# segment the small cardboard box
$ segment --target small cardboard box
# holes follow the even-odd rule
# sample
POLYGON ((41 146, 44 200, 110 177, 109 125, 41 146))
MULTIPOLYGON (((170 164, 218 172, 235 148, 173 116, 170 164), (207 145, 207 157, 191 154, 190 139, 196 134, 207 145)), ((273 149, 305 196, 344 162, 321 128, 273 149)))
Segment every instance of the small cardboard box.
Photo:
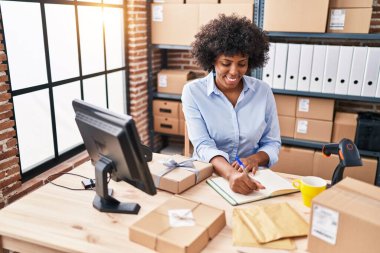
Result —
POLYGON ((184 137, 185 133, 185 120, 183 119, 179 119, 179 135, 183 135, 184 137))
POLYGON ((295 124, 296 118, 294 117, 283 116, 279 115, 278 117, 279 121, 280 129, 281 136, 286 137, 294 138, 294 134, 295 124))
POLYGON ((371 8, 373 3, 373 0, 330 0, 329 8, 371 8))
POLYGON ((280 150, 278 163, 271 168, 273 171, 297 175, 308 176, 312 175, 313 167, 312 169, 313 164, 314 150, 283 146, 282 146, 280 150))
POLYGON ((154 100, 153 103, 153 112, 154 116, 168 117, 173 118, 179 118, 179 111, 180 103, 176 101, 160 100, 154 100))
POLYGON ((162 133, 174 134, 175 135, 179 134, 179 119, 177 118, 164 117, 158 116, 154 116, 154 131, 162 133))
POLYGON ((194 166, 193 171, 187 169, 189 168, 179 167, 175 168, 168 173, 163 175, 163 173, 169 168, 162 163, 168 159, 172 159, 179 163, 184 161, 190 159, 190 158, 179 155, 170 155, 158 154, 154 153, 152 161, 148 163, 152 176, 157 188, 168 191, 174 193, 180 193, 184 191, 212 175, 213 171, 213 167, 210 163, 206 163, 198 161, 193 161, 194 166))
POLYGON ((151 20, 152 36, 152 44, 182 45, 189 46, 194 39, 195 34, 198 32, 199 27, 198 22, 199 8, 199 4, 184 4, 166 3, 160 4, 155 2, 151 7, 152 16, 151 20))
POLYGON ((153 3, 172 3, 183 4, 184 2, 184 0, 153 0, 153 3))
POLYGON ((165 253, 171 252, 194 253, 200 252, 208 243, 214 237, 225 227, 226 223, 225 215, 224 211, 213 207, 178 196, 174 196, 132 225, 129 229, 129 237, 131 241, 135 242, 158 252, 165 253), (185 209, 186 213, 185 217, 190 219, 187 222, 188 226, 175 226, 177 219, 169 212, 174 212, 179 209, 185 209))
POLYGON ((254 4, 254 0, 221 0, 220 4, 221 2, 221 4, 230 3, 234 3, 232 4, 237 3, 248 3, 253 5, 254 4))
POLYGON ((187 82, 187 81, 195 78, 196 76, 194 72, 187 70, 182 70, 164 69, 159 72, 157 78, 157 90, 158 92, 175 94, 182 94, 182 91, 184 86, 187 82))
MULTIPOLYGON (((371 184, 374 184, 376 176, 377 166, 377 159, 373 158, 366 158, 362 157, 363 166, 346 167, 344 171, 344 177, 348 176, 371 184)), ((314 156, 313 165, 313 175, 323 178, 327 180, 331 180, 335 169, 339 162, 339 158, 338 155, 332 155, 328 157, 323 156, 321 152, 315 152, 314 156)))
POLYGON ((315 98, 307 97, 298 97, 297 102, 296 116, 297 118, 301 118, 321 120, 332 121, 333 117, 334 109, 334 105, 335 101, 332 99, 315 98))
POLYGON ((199 25, 201 26, 206 24, 211 20, 217 18, 219 14, 223 14, 230 15, 234 13, 241 17, 246 17, 250 20, 252 20, 253 14, 253 4, 235 3, 233 4, 200 4, 199 15, 199 25))
POLYGON ((265 0, 264 19, 264 30, 268 31, 287 32, 325 32, 328 10, 329 0, 321 0, 317 1, 313 0, 265 0))
POLYGON ((312 253, 322 252, 325 253, 352 253, 357 252, 378 253, 380 248, 380 242, 379 238, 380 230, 380 221, 379 217, 380 209, 380 188, 351 178, 346 178, 331 188, 322 192, 312 200, 312 210, 310 218, 310 230, 308 238, 308 251, 312 253))
POLYGON ((186 4, 207 4, 205 3, 210 4, 218 4, 218 0, 186 0, 186 4))
POLYGON ((275 98, 277 110, 278 115, 285 116, 295 117, 296 115, 297 96, 282 95, 276 94, 274 96, 275 98))
POLYGON ((355 139, 356 130, 357 124, 357 116, 359 116, 355 113, 352 113, 336 112, 334 120, 332 142, 338 143, 344 138, 350 139, 350 140, 354 141, 355 139))
POLYGON ((323 142, 330 142, 331 140, 332 129, 333 123, 330 121, 316 120, 300 118, 296 118, 295 130, 294 134, 294 138, 299 139, 309 140, 323 142))
POLYGON ((372 8, 335 8, 329 10, 329 16, 327 28, 327 33, 360 33, 365 34, 369 32, 370 25, 371 21, 372 12, 372 8))

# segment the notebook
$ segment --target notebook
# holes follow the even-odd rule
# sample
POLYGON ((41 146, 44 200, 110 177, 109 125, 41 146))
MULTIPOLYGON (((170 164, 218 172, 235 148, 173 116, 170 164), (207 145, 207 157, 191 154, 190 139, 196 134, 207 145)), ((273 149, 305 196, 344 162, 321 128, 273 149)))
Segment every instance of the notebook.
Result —
POLYGON ((247 195, 236 193, 232 191, 227 180, 222 177, 216 177, 207 179, 207 183, 215 190, 232 205, 238 205, 259 200, 282 195, 299 191, 298 189, 294 188, 292 184, 288 181, 269 169, 263 169, 257 171, 255 175, 250 173, 251 177, 259 182, 267 188, 259 191, 255 191, 247 195))

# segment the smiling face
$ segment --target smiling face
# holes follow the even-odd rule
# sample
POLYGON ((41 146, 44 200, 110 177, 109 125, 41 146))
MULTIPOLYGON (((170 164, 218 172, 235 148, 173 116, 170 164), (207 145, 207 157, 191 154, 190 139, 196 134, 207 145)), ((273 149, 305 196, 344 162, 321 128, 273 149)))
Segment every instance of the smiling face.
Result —
POLYGON ((216 77, 215 79, 217 87, 222 91, 229 91, 238 88, 242 87, 242 79, 243 75, 247 72, 248 68, 248 57, 240 55, 228 56, 221 54, 216 58, 215 65, 216 77))

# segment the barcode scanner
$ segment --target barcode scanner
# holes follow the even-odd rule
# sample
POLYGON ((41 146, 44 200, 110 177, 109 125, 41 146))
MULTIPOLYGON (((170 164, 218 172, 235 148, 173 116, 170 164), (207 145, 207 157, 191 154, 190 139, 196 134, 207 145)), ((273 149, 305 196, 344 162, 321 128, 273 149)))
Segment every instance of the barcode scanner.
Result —
POLYGON ((345 167, 362 166, 362 161, 358 150, 355 144, 351 140, 344 138, 338 143, 332 143, 323 145, 322 152, 324 156, 328 157, 332 154, 338 154, 340 162, 335 169, 332 177, 331 186, 342 180, 345 167))

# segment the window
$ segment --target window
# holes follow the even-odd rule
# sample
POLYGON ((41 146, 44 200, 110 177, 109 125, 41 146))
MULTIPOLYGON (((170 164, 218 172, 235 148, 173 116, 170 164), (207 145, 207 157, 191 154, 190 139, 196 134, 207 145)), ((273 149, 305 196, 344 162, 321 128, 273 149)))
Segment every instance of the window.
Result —
POLYGON ((12 1, 0 1, 1 14, 3 25, 6 51, 8 58, 10 83, 14 106, 22 176, 25 180, 41 172, 83 149, 83 143, 75 122, 71 101, 77 97, 99 106, 108 108, 119 113, 127 113, 126 64, 124 24, 126 9, 126 3, 122 0, 68 0, 12 1))

